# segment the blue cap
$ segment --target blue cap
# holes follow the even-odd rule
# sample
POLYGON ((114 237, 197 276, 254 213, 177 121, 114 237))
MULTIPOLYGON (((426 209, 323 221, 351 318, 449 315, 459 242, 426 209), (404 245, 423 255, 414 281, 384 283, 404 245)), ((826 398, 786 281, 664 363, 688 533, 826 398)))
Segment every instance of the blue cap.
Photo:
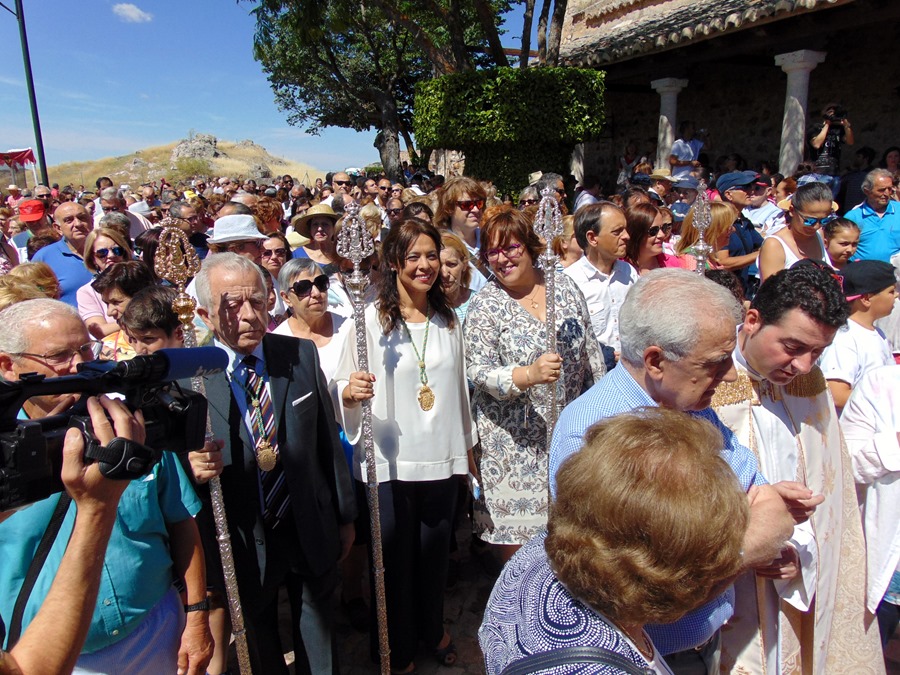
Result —
POLYGON ((699 186, 699 180, 692 176, 684 176, 677 181, 674 186, 675 189, 687 189, 698 190, 699 186))
POLYGON ((643 187, 649 187, 653 184, 648 174, 640 173, 635 173, 628 181, 633 185, 643 187))
MULTIPOLYGON (((724 194, 724 192, 730 189, 748 186, 758 183, 761 176, 756 172, 752 171, 736 171, 724 174, 717 179, 716 187, 720 194, 724 194)), ((760 182, 761 186, 767 184, 760 182)))

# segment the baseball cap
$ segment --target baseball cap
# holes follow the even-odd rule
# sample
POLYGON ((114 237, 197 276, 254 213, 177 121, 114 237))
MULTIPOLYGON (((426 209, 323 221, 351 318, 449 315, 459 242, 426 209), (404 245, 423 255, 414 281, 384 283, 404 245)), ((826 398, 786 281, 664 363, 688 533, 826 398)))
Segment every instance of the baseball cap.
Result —
POLYGON ((721 194, 730 189, 739 188, 757 184, 764 186, 769 186, 766 182, 762 181, 759 173, 752 171, 737 171, 724 174, 717 179, 716 184, 716 188, 721 194))
POLYGON ((24 222, 34 222, 40 220, 45 215, 45 207, 42 201, 34 199, 30 200, 26 200, 19 205, 19 219, 24 222))
POLYGON ((846 265, 840 273, 843 278, 843 288, 845 297, 849 301, 856 299, 866 294, 873 294, 881 292, 897 283, 893 265, 880 260, 860 260, 846 265))

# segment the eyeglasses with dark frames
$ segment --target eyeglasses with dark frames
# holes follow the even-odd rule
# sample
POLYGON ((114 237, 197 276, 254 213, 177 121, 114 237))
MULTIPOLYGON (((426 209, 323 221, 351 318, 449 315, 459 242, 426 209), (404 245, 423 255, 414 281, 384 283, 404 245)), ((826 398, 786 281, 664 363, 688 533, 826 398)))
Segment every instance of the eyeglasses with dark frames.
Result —
POLYGON ((485 199, 477 199, 473 200, 456 200, 456 206, 461 209, 468 212, 472 211, 475 207, 480 210, 484 209, 485 199))

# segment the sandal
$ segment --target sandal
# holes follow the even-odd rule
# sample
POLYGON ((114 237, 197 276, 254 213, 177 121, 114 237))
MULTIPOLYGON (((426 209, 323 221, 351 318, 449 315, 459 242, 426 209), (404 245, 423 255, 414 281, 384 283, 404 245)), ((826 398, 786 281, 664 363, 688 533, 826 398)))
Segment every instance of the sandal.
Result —
POLYGON ((438 663, 446 667, 451 667, 456 664, 458 656, 457 648, 449 634, 447 634, 448 640, 448 644, 442 648, 436 648, 433 650, 433 654, 438 663))

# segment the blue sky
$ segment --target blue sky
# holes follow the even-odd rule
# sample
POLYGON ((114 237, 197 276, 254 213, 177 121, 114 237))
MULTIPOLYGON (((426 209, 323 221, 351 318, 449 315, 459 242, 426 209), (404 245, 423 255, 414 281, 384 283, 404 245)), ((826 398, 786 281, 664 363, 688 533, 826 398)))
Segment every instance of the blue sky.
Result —
MULTIPOLYGON (((359 133, 333 127, 314 137, 286 124, 259 64, 252 58, 253 3, 230 0, 137 0, 127 3, 115 0, 23 0, 47 165, 127 154, 145 147, 167 144, 185 137, 192 130, 235 142, 249 137, 275 155, 302 162, 325 171, 377 161, 379 156, 372 144, 375 132, 359 133)), ((13 16, 0 7, 0 44, 5 45, 0 75, 0 151, 35 145, 17 25, 13 16)), ((14 8, 14 0, 3 0, 3 4, 14 8)))

